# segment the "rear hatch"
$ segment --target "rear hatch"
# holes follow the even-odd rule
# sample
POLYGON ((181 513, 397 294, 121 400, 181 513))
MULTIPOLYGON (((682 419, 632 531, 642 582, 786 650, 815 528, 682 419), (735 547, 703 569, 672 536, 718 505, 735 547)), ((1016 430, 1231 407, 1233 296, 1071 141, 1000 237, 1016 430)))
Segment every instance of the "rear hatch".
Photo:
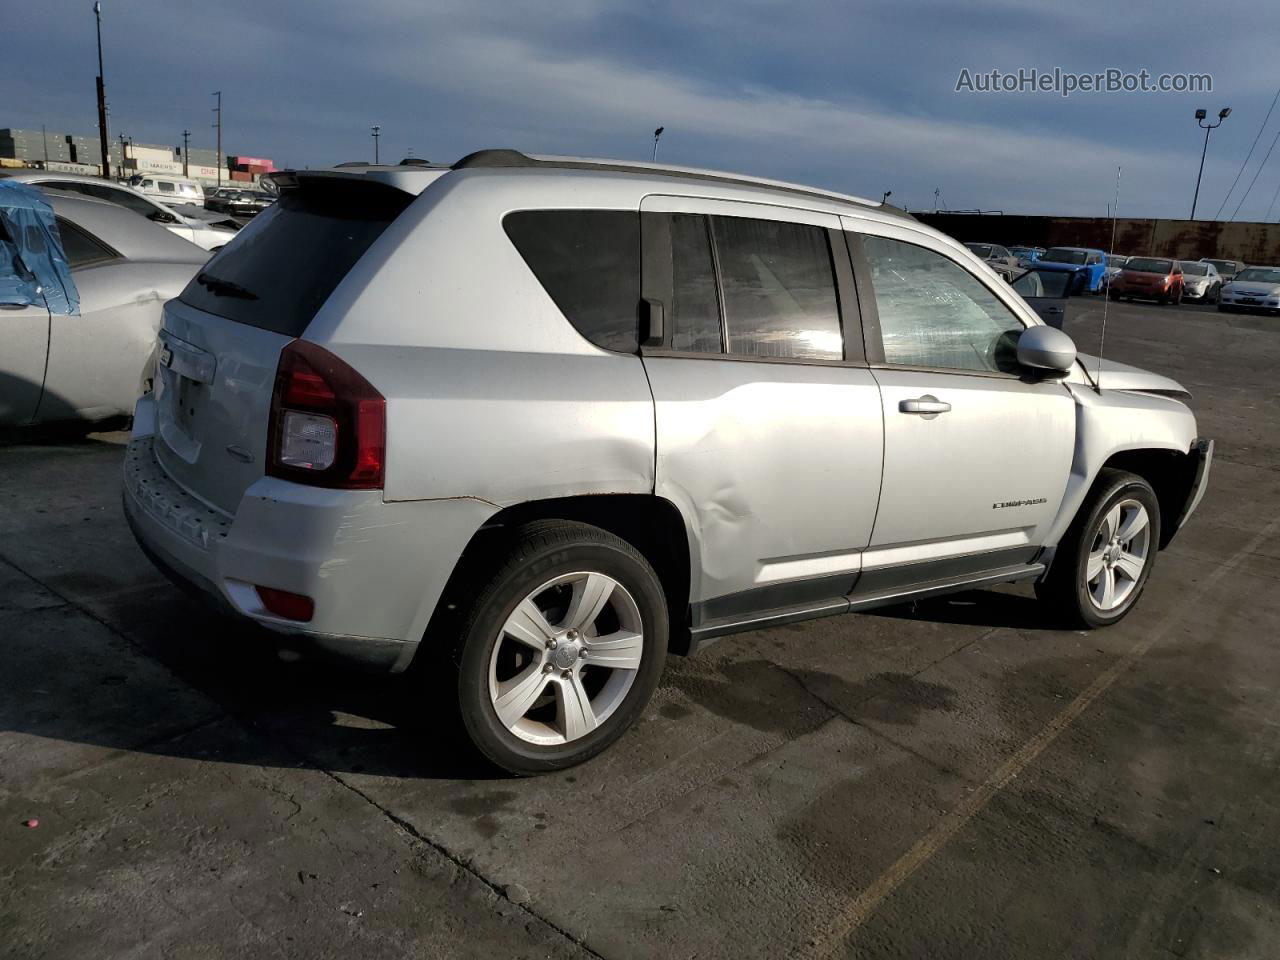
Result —
POLYGON ((276 369, 282 347, 301 336, 324 302, 381 233, 413 201, 413 194, 360 178, 302 177, 207 264, 177 299, 166 305, 158 352, 156 456, 170 476, 185 489, 226 513, 234 513, 245 490, 265 473, 267 430, 276 369))

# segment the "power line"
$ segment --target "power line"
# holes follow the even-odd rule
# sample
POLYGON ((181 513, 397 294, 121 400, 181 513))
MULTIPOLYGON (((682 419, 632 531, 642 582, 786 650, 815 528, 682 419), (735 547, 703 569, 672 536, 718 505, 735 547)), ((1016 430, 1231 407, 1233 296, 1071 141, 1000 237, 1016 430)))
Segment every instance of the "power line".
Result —
POLYGON ((1213 219, 1217 220, 1229 199, 1245 169, 1273 111, 1280 96, 1280 87, 1276 93, 1256 136, 1231 186, 1213 219))
POLYGON ((1278 129, 1276 135, 1262 160, 1249 185, 1234 211, 1229 220, 1233 221, 1236 215, 1247 198, 1262 171, 1265 167, 1278 141, 1280 141, 1280 129, 1278 129))
POLYGON ((1280 198, 1280 185, 1279 183, 1263 220, 1265 222, 1270 221, 1271 214, 1278 198, 1280 198))

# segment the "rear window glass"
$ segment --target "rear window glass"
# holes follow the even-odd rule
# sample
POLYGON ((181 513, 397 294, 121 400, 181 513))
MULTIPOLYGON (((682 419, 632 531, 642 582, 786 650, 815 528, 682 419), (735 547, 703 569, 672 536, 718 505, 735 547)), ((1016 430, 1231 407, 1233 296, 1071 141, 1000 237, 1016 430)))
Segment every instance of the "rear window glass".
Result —
POLYGON ((640 228, 638 212, 593 210, 541 210, 510 213, 502 221, 509 238, 556 305, 582 335, 600 347, 614 351, 635 352, 638 348, 640 281, 640 228))
POLYGON ((411 195, 382 185, 367 183, 304 183, 282 193, 280 199, 237 234, 234 242, 214 256, 178 298, 192 307, 259 328, 294 337, 300 336, 321 306, 362 255, 413 199, 411 195))

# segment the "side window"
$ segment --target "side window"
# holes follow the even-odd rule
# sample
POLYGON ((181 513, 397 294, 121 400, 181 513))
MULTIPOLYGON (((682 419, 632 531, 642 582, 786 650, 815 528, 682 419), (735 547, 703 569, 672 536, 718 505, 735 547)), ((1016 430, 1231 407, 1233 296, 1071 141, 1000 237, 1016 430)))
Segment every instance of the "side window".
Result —
POLYGON ((176 189, 173 183, 165 181, 160 181, 157 185, 160 191, 164 193, 174 193, 176 189))
POLYGON ((640 217, 637 211, 577 210, 538 210, 509 213, 502 222, 506 233, 538 280, 572 325, 587 339, 605 349, 630 353, 638 350, 640 281, 640 217))
POLYGON ((729 354, 796 359, 843 359, 843 345, 831 255, 826 231, 819 227, 776 221, 716 216, 711 218, 723 293, 726 336, 729 354))
POLYGON ((1021 332, 1023 324, 994 294, 968 272, 943 255, 917 245, 880 237, 862 236, 862 245, 870 269, 886 363, 987 372, 998 372, 1009 338, 1004 334, 1021 332))
POLYGON ((83 230, 63 218, 59 217, 56 222, 68 264, 71 269, 116 258, 116 253, 83 230))
POLYGON ((708 224, 706 216, 691 214, 671 214, 670 218, 672 263, 671 349, 679 351, 722 353, 720 313, 708 224))

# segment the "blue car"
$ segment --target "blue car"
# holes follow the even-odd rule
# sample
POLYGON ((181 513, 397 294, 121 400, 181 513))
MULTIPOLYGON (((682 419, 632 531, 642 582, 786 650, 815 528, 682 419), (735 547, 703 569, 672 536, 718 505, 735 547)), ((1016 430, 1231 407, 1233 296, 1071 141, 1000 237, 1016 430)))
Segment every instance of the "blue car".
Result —
POLYGON ((1078 290, 1098 293, 1103 289, 1106 269, 1106 254, 1101 250, 1092 248, 1070 247, 1054 247, 1048 249, 1036 263, 1036 268, 1043 271, 1067 272, 1075 274, 1080 278, 1075 281, 1078 290))
POLYGON ((1037 262, 1045 252, 1045 248, 1026 246, 1009 246, 1009 251, 1021 261, 1025 265, 1037 262))

